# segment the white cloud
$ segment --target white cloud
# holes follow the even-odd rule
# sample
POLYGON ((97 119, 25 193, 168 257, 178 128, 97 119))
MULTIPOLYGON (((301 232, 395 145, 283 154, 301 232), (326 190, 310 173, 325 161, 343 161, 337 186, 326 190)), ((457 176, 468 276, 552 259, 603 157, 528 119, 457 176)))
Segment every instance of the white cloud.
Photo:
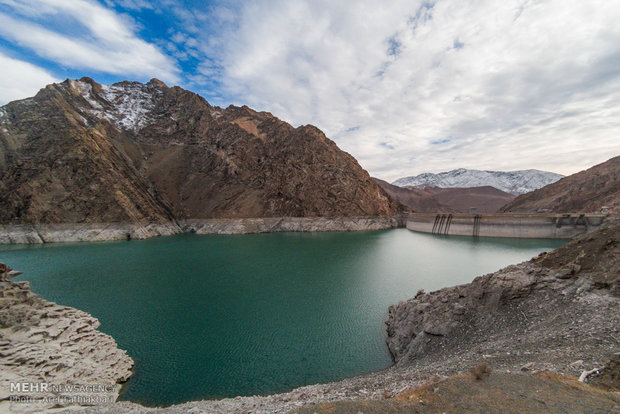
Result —
POLYGON ((108 0, 104 0, 107 5, 110 6, 117 4, 122 7, 127 9, 136 10, 148 9, 151 10, 156 9, 155 1, 145 0, 114 0, 116 1, 108 0))
POLYGON ((24 47, 31 49, 40 56, 66 66, 82 69, 89 69, 126 76, 158 77, 167 82, 179 82, 179 70, 175 61, 163 53, 155 46, 144 41, 133 32, 130 22, 113 12, 94 2, 86 0, 32 0, 26 5, 5 0, 3 2, 12 7, 14 11, 23 15, 25 19, 15 17, 4 13, 0 13, 0 35, 24 47), (74 23, 75 28, 69 24, 64 33, 49 29, 35 21, 50 16, 56 19, 74 23), (84 29, 88 32, 85 35, 79 31, 84 29), (71 31, 79 32, 81 35, 74 35, 71 31))
MULTIPOLYGON (((149 9, 178 22, 158 47, 139 38, 135 22, 91 0, 0 0, 13 14, 0 14, 0 36, 63 66, 145 78, 155 76, 169 83, 179 82, 202 93, 217 104, 228 104, 230 100, 271 112, 295 125, 315 123, 373 174, 389 180, 426 171, 437 172, 459 167, 502 170, 535 168, 570 174, 620 153, 617 133, 620 127, 620 7, 607 0, 513 0, 439 1, 395 0, 386 3, 369 0, 294 0, 218 1, 200 9, 189 9, 172 0, 102 0, 109 6, 115 5, 131 10, 149 9), (199 60, 192 73, 181 73, 175 58, 187 68, 199 60)), ((19 84, 21 77, 11 79, 4 82, 19 84)))
POLYGON ((41 68, 26 62, 8 57, 0 52, 0 73, 3 73, 0 77, 0 105, 3 105, 11 101, 32 96, 37 92, 45 85, 59 81, 49 73, 41 68))
POLYGON ((203 41, 204 49, 220 63, 223 87, 241 103, 269 111, 295 124, 314 123, 360 161, 373 174, 387 179, 427 171, 442 171, 459 167, 508 170, 512 169, 539 168, 568 174, 590 166, 620 153, 620 31, 620 9, 614 1, 546 0, 469 1, 447 0, 432 2, 395 0, 388 3, 368 0, 333 1, 301 0, 265 0, 243 4, 229 28, 203 41))

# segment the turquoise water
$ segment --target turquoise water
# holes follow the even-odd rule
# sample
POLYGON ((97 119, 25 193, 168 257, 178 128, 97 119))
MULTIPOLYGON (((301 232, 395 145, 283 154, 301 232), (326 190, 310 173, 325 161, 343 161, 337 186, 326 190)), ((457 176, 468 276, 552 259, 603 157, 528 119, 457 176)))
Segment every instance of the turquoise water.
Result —
POLYGON ((282 392, 301 385, 332 381, 388 367, 392 363, 385 342, 384 324, 388 306, 414 296, 418 289, 433 290, 470 281, 475 277, 530 258, 542 251, 557 247, 564 242, 551 240, 495 239, 435 236, 398 229, 373 232, 330 233, 283 233, 252 235, 186 235, 127 242, 84 243, 31 246, 3 246, 0 250, 0 260, 25 273, 18 279, 29 280, 34 291, 50 300, 87 311, 101 321, 101 330, 113 336, 136 362, 134 374, 122 390, 121 398, 149 405, 167 405, 191 400, 282 392))

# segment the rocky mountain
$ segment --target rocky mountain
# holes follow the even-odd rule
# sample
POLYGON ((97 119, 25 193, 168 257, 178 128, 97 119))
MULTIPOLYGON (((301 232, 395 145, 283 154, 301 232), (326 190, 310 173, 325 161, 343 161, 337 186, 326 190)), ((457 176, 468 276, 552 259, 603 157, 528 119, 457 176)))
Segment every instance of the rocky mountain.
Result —
POLYGON ((428 185, 445 188, 477 187, 490 186, 511 194, 519 195, 532 191, 557 181, 563 177, 559 174, 531 169, 506 172, 504 171, 485 171, 464 169, 463 168, 437 174, 429 173, 425 173, 415 176, 404 177, 396 180, 392 184, 400 187, 428 185))
POLYGON ((435 199, 440 203, 448 206, 457 212, 466 213, 473 207, 479 213, 495 213, 503 206, 515 198, 516 196, 500 190, 494 187, 488 186, 465 188, 445 188, 425 186, 425 190, 435 199))
POLYGON ((501 212, 534 212, 538 211, 561 212, 599 212, 603 206, 610 207, 616 214, 620 213, 620 155, 591 168, 569 176, 533 192, 519 196, 513 201, 502 208, 501 212))
POLYGON ((308 125, 295 128, 269 113, 255 111, 245 106, 221 108, 211 105, 198 95, 178 87, 168 87, 156 78, 146 84, 126 81, 107 86, 98 84, 88 77, 49 85, 32 98, 11 102, 0 109, 0 223, 161 222, 194 218, 357 216, 390 215, 399 207, 369 176, 352 156, 342 151, 316 127, 308 125))
POLYGON ((399 187, 378 179, 374 179, 392 198, 409 207, 415 212, 428 213, 468 213, 472 207, 479 213, 494 213, 507 203, 513 200, 516 196, 490 186, 466 188, 443 188, 427 185, 423 185, 415 187, 399 187))
POLYGON ((423 189, 410 187, 405 188, 396 186, 377 178, 373 178, 377 184, 387 192, 393 199, 410 208, 415 212, 432 212, 447 213, 456 212, 455 210, 437 201, 433 196, 423 189))

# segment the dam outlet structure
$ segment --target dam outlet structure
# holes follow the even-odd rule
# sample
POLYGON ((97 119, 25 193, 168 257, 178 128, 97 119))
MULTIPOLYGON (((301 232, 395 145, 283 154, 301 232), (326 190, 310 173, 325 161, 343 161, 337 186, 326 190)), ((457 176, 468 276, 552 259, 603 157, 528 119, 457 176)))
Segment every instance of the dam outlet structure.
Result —
POLYGON ((406 228, 413 231, 442 235, 453 235, 479 237, 539 238, 569 239, 578 235, 591 232, 597 229, 606 221, 616 220, 617 218, 601 214, 466 214, 440 214, 412 213, 407 217, 406 228))

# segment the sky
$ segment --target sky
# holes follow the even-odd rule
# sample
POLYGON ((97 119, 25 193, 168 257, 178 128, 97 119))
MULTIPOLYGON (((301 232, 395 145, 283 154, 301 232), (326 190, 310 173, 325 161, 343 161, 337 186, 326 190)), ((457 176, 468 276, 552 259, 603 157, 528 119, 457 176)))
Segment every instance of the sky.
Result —
POLYGON ((391 181, 403 176, 462 168, 510 171, 534 168, 568 175, 604 161, 620 153, 620 0, 392 0, 388 2, 361 0, 228 0, 194 1, 154 0, 0 0, 0 104, 33 95, 48 83, 88 76, 105 85, 124 80, 148 81, 153 78, 194 91, 217 106, 242 105, 269 112, 295 126, 314 124, 373 175, 391 181))

